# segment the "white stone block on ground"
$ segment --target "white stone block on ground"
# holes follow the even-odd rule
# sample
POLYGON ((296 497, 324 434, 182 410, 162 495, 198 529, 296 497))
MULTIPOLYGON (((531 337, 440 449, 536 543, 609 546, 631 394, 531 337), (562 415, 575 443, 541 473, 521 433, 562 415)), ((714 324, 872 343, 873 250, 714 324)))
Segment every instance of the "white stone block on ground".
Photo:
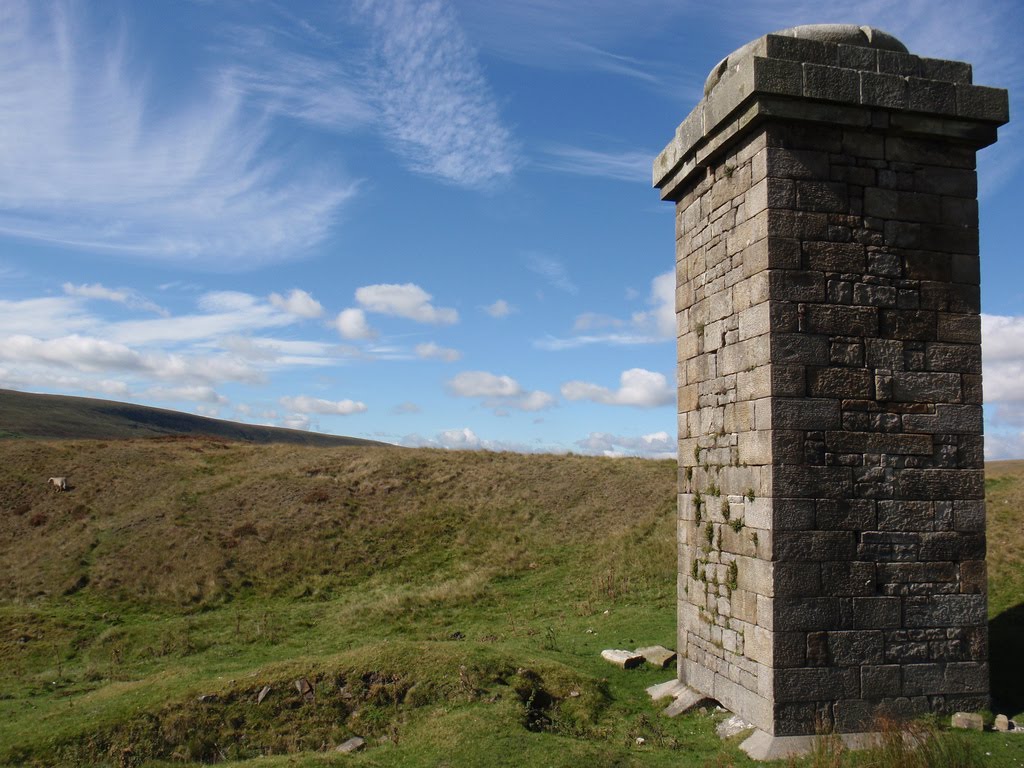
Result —
POLYGON ((653 685, 647 688, 646 691, 653 701, 658 701, 664 698, 670 697, 674 698, 686 689, 685 684, 676 679, 672 679, 662 683, 653 685))
POLYGON ((635 653, 644 657, 647 662, 654 666, 664 668, 676 659, 676 652, 659 645, 636 648, 635 653))
POLYGON ((601 652, 602 658, 624 669, 629 669, 639 666, 644 660, 643 656, 638 655, 631 651, 620 649, 606 649, 601 652))
POLYGON ((746 722, 739 716, 734 714, 720 723, 716 728, 716 732, 720 739, 727 739, 754 728, 752 724, 746 722))
POLYGON ((674 700, 663 712, 664 716, 673 717, 689 711, 702 703, 712 701, 709 697, 687 686, 684 690, 677 694, 674 700))
POLYGON ((335 748, 335 752, 342 753, 351 753, 362 750, 365 746, 365 740, 360 737, 353 737, 343 743, 335 748))
POLYGON ((1010 730, 1010 722, 1007 716, 1003 714, 998 714, 995 718, 994 726, 997 731, 1005 732, 1010 730))

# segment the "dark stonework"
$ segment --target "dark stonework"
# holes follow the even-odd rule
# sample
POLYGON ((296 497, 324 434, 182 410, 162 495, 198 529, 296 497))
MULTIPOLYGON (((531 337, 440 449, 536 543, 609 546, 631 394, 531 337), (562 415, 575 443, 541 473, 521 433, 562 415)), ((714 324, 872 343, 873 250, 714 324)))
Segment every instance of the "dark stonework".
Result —
MULTIPOLYGON (((911 56, 895 38, 867 28, 827 24, 759 37, 713 69, 704 96, 655 163, 654 183, 676 207, 679 418, 679 674, 682 682, 716 699, 756 726, 765 738, 865 730, 878 714, 905 716, 987 703, 987 667, 978 228, 975 152, 996 140, 996 128, 1007 121, 1007 92, 971 84, 971 65, 911 56)), ((764 757, 781 754, 771 746, 747 749, 764 757)))

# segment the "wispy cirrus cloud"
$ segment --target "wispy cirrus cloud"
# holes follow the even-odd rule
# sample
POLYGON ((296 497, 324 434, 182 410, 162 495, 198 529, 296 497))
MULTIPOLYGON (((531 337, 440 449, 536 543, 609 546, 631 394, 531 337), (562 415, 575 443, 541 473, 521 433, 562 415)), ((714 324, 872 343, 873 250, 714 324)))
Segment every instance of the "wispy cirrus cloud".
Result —
POLYGON ((542 253, 531 253, 526 255, 526 265, 533 272, 541 276, 552 286, 572 295, 577 294, 579 290, 578 286, 571 279, 564 263, 560 260, 542 253))
POLYGON ((516 164, 514 140, 501 118, 496 101, 454 10, 443 0, 419 3, 408 0, 361 1, 356 6, 371 31, 375 61, 371 69, 371 85, 379 115, 396 151, 413 171, 469 188, 485 187, 512 174, 516 164))
MULTIPOLYGON (((255 28, 234 25, 225 30, 223 49, 235 63, 226 68, 225 77, 232 87, 269 112, 336 133, 346 133, 371 123, 377 117, 352 66, 347 67, 340 61, 336 50, 330 51, 331 55, 294 50, 294 41, 285 41, 270 28, 255 28)), ((317 41, 318 35, 308 24, 300 29, 303 44, 317 41)))
POLYGON ((76 285, 66 281, 62 286, 64 294, 89 299, 104 300, 122 304, 131 308, 137 308, 153 312, 165 317, 169 314, 166 309, 147 299, 132 289, 126 288, 111 289, 99 283, 76 285))
POLYGON ((326 236, 336 210, 356 193, 355 183, 295 158, 266 159, 261 151, 271 134, 270 123, 247 112, 244 94, 222 72, 194 85, 189 98, 170 110, 152 110, 153 96, 145 80, 129 73, 133 57, 128 24, 121 33, 102 32, 103 45, 90 44, 102 33, 90 27, 86 7, 13 1, 0 5, 0 103, 4 104, 4 128, 0 151, 0 234, 85 249, 105 251, 219 270, 245 268, 293 257, 326 236))
POLYGON ((650 185, 651 167, 656 152, 631 150, 617 151, 604 151, 564 145, 554 145, 545 149, 541 165, 553 170, 574 174, 650 185))

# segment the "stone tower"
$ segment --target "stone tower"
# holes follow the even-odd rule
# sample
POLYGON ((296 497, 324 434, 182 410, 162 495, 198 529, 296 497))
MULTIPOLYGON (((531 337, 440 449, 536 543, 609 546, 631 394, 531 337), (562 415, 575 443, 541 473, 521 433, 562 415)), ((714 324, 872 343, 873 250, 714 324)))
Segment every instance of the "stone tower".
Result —
POLYGON ((756 757, 773 757, 806 747, 812 734, 868 732, 877 716, 981 709, 988 704, 978 221, 975 151, 996 141, 998 126, 1008 121, 1007 91, 974 85, 970 64, 914 56, 894 37, 865 26, 803 26, 758 38, 729 56, 710 72, 704 96, 654 163, 654 184, 676 205, 679 420, 678 618, 679 680, 739 714, 758 729, 743 747, 756 757))

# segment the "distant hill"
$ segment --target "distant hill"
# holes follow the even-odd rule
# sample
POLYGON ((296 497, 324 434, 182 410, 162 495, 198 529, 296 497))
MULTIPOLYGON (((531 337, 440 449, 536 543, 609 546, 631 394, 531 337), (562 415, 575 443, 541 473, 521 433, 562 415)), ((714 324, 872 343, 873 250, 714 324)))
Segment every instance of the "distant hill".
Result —
POLYGON ((211 418, 170 410, 92 398, 29 393, 0 389, 0 438, 89 439, 117 439, 180 436, 204 436, 259 444, 280 443, 324 447, 363 445, 384 445, 376 441, 297 430, 253 425, 211 418))

